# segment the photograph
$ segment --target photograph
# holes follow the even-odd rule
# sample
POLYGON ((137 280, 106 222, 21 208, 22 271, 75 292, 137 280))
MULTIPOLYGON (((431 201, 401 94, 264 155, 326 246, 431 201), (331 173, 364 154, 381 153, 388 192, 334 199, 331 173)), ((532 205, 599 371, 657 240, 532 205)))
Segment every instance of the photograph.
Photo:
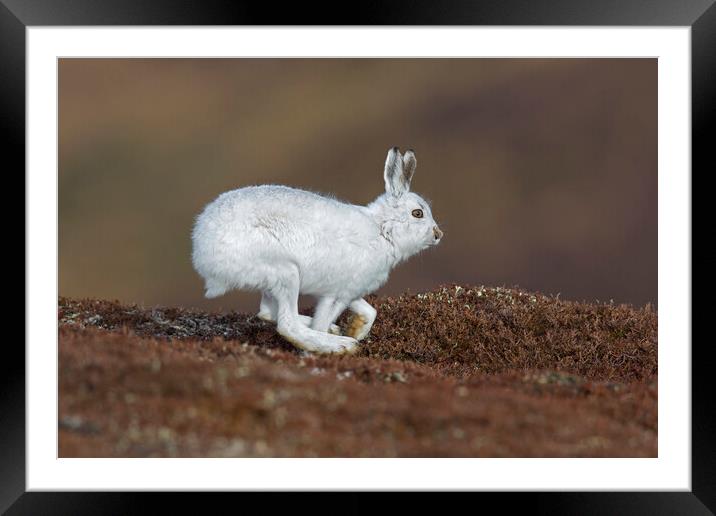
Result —
POLYGON ((465 493, 498 501, 506 511, 541 514, 711 514, 716 506, 713 405, 705 347, 698 330, 710 305, 697 295, 710 289, 693 275, 702 269, 694 245, 702 178, 710 172, 716 56, 716 0, 598 3, 575 0, 450 2, 356 3, 348 14, 303 3, 299 8, 231 1, 146 4, 135 0, 0 0, 0 104, 7 179, 24 177, 24 346, 7 345, 0 425, 0 514, 145 514, 157 497, 178 513, 200 513, 213 493, 242 502, 247 493, 299 493, 314 513, 312 494, 347 494, 343 509, 352 513, 380 510, 371 493, 407 492, 425 509, 424 493, 465 493))
POLYGON ((658 458, 658 58, 103 58, 61 57, 57 59, 58 375, 58 457, 269 457, 406 458, 411 457, 658 458))

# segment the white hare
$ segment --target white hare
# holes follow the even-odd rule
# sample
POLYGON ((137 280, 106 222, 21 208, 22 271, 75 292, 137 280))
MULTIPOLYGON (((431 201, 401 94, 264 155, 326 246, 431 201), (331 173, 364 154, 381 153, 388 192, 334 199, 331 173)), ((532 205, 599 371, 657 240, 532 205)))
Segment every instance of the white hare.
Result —
POLYGON ((388 153, 384 170, 385 192, 367 206, 352 205, 323 195, 284 186, 268 185, 246 187, 224 193, 208 205, 198 217, 193 230, 193 265, 205 281, 207 298, 217 297, 232 289, 257 290, 263 292, 258 317, 277 323, 277 332, 300 349, 322 353, 354 352, 358 342, 368 334, 376 316, 376 310, 362 298, 386 283, 390 271, 400 262, 429 247, 438 244, 443 234, 433 219, 428 203, 409 189, 416 166, 415 154, 409 150, 403 157, 395 146, 388 153), (298 314, 298 294, 314 295, 318 301, 312 318, 298 314), (346 336, 341 336, 334 322, 347 307, 354 315, 346 336))

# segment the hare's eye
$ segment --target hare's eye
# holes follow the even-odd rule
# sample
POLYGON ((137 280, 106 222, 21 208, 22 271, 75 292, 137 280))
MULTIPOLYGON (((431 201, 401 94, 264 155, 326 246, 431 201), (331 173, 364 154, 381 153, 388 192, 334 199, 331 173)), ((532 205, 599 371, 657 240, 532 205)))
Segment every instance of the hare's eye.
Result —
POLYGON ((423 211, 420 209, 416 209, 412 211, 412 216, 416 218, 423 218, 423 211))

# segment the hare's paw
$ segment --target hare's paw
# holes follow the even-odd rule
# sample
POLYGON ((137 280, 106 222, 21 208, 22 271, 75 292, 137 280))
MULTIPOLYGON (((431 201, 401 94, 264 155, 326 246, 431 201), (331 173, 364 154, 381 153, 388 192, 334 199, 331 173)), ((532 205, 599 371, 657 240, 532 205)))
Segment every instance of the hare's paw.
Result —
POLYGON ((367 324, 367 320, 362 316, 358 314, 353 314, 349 320, 346 329, 346 335, 350 336, 357 340, 364 338, 368 334, 369 328, 366 331, 367 324))
POLYGON ((350 310, 354 312, 348 322, 345 334, 354 338, 359 341, 365 338, 369 333, 375 320, 377 311, 363 299, 359 299, 350 304, 350 310))
POLYGON ((359 345, 358 340, 350 337, 340 336, 336 339, 341 339, 337 346, 336 350, 331 353, 339 354, 352 354, 358 351, 359 345))
POLYGON ((275 323, 276 322, 272 317, 270 312, 257 312, 256 317, 264 321, 269 322, 275 323))
POLYGON ((307 327, 296 317, 295 319, 283 322, 279 321, 277 329, 282 336, 297 347, 303 350, 315 353, 328 354, 337 353, 335 354, 352 353, 357 347, 357 341, 351 337, 337 336, 324 332, 313 330, 307 327))
POLYGON ((329 340, 325 340, 318 345, 313 350, 314 352, 324 354, 334 354, 338 355, 345 354, 354 354, 358 349, 359 344, 357 340, 353 338, 344 336, 337 336, 326 334, 323 334, 331 339, 329 340))

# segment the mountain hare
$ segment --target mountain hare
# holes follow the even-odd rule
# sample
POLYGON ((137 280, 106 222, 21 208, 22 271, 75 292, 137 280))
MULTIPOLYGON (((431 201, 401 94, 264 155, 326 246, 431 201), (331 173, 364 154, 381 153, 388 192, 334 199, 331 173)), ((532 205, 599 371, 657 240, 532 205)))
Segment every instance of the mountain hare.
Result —
POLYGON ((388 153, 384 170, 385 192, 367 206, 354 205, 307 191, 276 185, 249 186, 224 193, 206 207, 196 220, 192 235, 194 268, 204 278, 207 298, 217 297, 232 289, 259 290, 262 294, 258 318, 277 323, 277 332, 300 349, 321 353, 354 352, 359 341, 368 335, 377 311, 362 298, 385 283, 392 268, 416 253, 439 243, 443 235, 433 218, 428 203, 409 189, 416 166, 415 154, 409 150, 403 157, 395 146, 388 153), (313 317, 298 315, 298 294, 313 295, 318 299, 313 317), (354 314, 345 336, 339 335, 339 328, 333 323, 347 307, 354 314))

